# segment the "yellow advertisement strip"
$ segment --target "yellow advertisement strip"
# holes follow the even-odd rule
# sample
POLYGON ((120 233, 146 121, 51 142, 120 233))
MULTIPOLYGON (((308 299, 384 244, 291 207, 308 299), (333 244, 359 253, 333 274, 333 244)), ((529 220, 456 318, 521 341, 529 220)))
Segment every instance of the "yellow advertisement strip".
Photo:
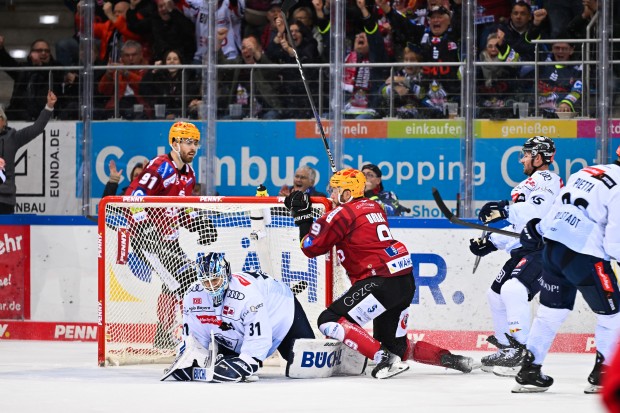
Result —
POLYGON ((481 138, 518 138, 531 137, 537 135, 544 135, 553 138, 574 138, 578 137, 577 130, 578 121, 574 120, 533 119, 529 119, 518 119, 502 121, 479 121, 476 130, 476 137, 481 138))

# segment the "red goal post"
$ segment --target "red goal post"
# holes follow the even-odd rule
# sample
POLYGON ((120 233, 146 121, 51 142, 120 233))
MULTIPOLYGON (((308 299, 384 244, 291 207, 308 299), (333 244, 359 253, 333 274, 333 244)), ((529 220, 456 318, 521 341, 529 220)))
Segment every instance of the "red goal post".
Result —
MULTIPOLYGON (((115 196, 103 198, 99 204, 98 229, 98 362, 100 366, 111 365, 150 363, 168 363, 174 358, 175 348, 180 338, 181 326, 180 301, 186 288, 196 279, 193 264, 200 255, 212 252, 223 252, 231 265, 232 271, 249 270, 261 270, 289 285, 304 308, 313 327, 320 312, 332 302, 336 293, 341 293, 348 287, 346 277, 334 277, 334 273, 341 273, 330 259, 335 254, 309 259, 300 251, 298 229, 283 204, 284 197, 228 197, 224 196, 148 197, 115 196)), ((329 199, 312 197, 313 213, 316 218, 331 210, 333 205, 329 199)))

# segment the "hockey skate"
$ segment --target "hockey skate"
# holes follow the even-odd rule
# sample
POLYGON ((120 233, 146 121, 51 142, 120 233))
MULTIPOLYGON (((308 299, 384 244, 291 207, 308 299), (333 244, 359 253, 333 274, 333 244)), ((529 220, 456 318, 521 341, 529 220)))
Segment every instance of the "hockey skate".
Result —
POLYGON ((503 350, 508 348, 509 346, 500 343, 494 335, 487 337, 487 342, 493 345, 499 349, 496 352, 490 355, 481 358, 482 370, 489 373, 493 372, 493 369, 496 364, 496 361, 503 355, 503 350))
POLYGON ((553 378, 542 374, 541 369, 542 366, 538 364, 534 364, 534 356, 530 351, 526 349, 522 367, 516 377, 517 385, 512 389, 512 393, 526 393, 545 392, 553 383, 553 378))
POLYGON ((519 370, 518 367, 522 364, 526 350, 524 345, 520 343, 510 335, 506 335, 509 342, 509 345, 504 345, 498 342, 494 336, 491 336, 486 340, 498 347, 498 351, 490 356, 483 357, 481 361, 483 365, 482 370, 486 372, 492 372, 496 375, 502 377, 515 377, 519 370))
POLYGON ((400 357, 390 352, 382 346, 380 350, 375 357, 376 366, 371 373, 372 377, 379 379, 386 379, 402 373, 409 369, 409 365, 401 361, 400 357))
POLYGON ((600 393, 602 388, 601 384, 604 373, 603 364, 605 360, 604 356, 599 352, 597 350, 596 354, 595 365, 592 371, 588 377, 588 381, 590 385, 584 389, 584 394, 595 394, 600 393))
POLYGON ((441 356, 441 365, 444 367, 454 369, 460 371, 464 373, 470 373, 474 369, 480 367, 480 363, 475 363, 473 358, 454 354, 449 353, 441 356))

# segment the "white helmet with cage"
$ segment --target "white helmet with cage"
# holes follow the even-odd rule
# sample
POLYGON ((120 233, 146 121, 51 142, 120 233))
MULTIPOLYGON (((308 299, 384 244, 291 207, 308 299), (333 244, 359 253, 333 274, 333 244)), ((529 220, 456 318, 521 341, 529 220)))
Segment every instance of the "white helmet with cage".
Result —
POLYGON ((223 301, 224 296, 228 287, 231 274, 230 264, 225 258, 223 253, 212 252, 208 254, 200 257, 197 262, 197 277, 205 289, 206 292, 213 297, 213 302, 214 306, 219 306, 223 301))

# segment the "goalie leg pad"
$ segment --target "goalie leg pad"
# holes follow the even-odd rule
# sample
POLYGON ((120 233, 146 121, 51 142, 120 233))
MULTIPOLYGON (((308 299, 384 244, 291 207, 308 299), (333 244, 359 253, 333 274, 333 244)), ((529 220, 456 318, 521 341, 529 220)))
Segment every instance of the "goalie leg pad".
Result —
POLYGON ((331 339, 298 339, 294 341, 291 359, 287 363, 286 372, 286 376, 292 378, 308 379, 313 378, 325 378, 334 375, 360 375, 364 373, 367 363, 367 358, 358 352, 351 349, 339 341, 331 339))
MULTIPOLYGON (((160 380, 163 381, 171 376, 177 380, 184 381, 191 381, 193 376, 192 368, 202 368, 207 366, 210 364, 213 352, 204 348, 192 335, 186 337, 184 342, 179 346, 178 355, 170 367, 165 370, 164 374, 160 380)), ((214 347, 215 353, 217 351, 214 347)))

